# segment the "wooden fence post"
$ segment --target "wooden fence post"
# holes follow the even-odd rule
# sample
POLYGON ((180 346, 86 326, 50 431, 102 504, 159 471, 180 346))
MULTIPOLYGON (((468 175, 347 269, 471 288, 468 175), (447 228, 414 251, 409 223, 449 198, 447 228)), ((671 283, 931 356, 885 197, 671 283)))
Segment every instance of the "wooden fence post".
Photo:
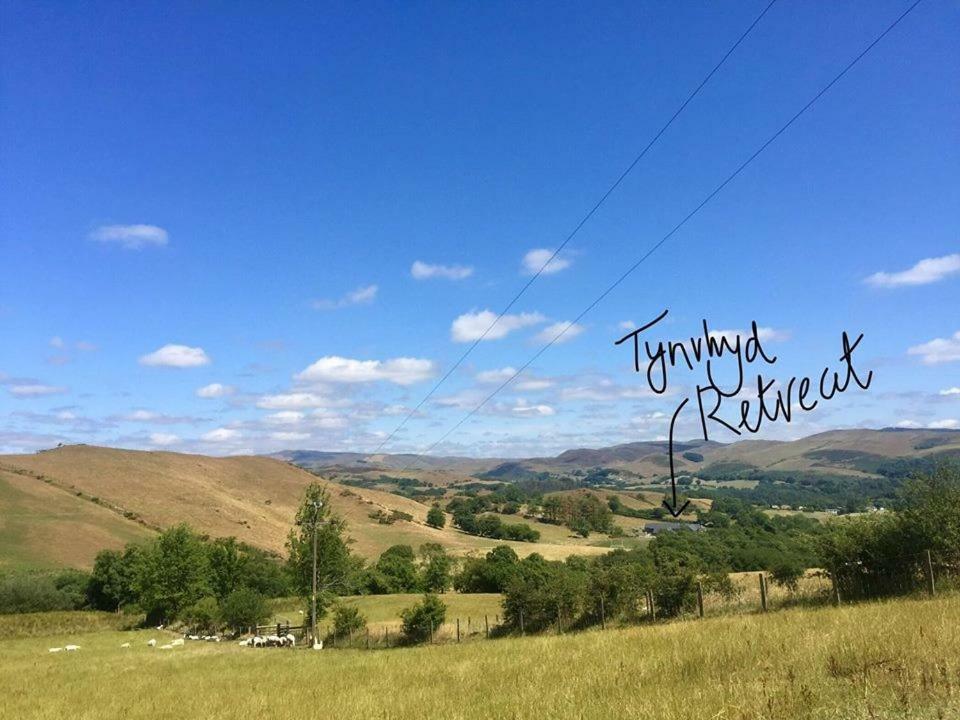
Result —
POLYGON ((558 631, 558 634, 562 634, 562 621, 561 610, 559 606, 558 605, 557 617, 558 623, 557 627, 558 631))
POLYGON ((485 636, 489 639, 490 635, 488 617, 487 615, 484 615, 485 632, 485 636))
POLYGON ((456 620, 456 639, 458 643, 459 643, 461 639, 460 626, 460 620, 458 617, 456 620))
POLYGON ((758 574, 759 578, 761 605, 762 611, 767 611, 767 601, 766 584, 764 575, 762 572, 758 574))
POLYGON ((699 616, 701 619, 704 618, 703 587, 702 582, 698 581, 697 586, 697 597, 699 616))
POLYGON ((521 634, 522 635, 524 635, 524 623, 523 610, 521 609, 519 613, 520 628, 521 634))
POLYGON ((931 597, 934 597, 936 593, 935 578, 933 568, 931 552, 927 549, 926 554, 926 559, 928 582, 928 590, 931 597))
POLYGON ((430 643, 434 643, 434 633, 435 633, 433 620, 431 618, 430 623, 430 643))
POLYGON ((601 594, 600 599, 601 629, 605 629, 605 617, 604 600, 601 594))
POLYGON ((365 633, 365 639, 366 649, 369 650, 370 648, 370 641, 369 628, 366 628, 365 633))

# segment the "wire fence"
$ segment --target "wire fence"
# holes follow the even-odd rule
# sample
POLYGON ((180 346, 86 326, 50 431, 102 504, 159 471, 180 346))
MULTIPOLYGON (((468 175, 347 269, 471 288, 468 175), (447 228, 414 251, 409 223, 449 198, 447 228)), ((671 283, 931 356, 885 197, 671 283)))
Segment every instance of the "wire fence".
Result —
MULTIPOLYGON (((691 621, 704 618, 771 612, 792 608, 847 604, 887 598, 931 596, 960 591, 960 554, 952 555, 923 552, 886 558, 851 562, 833 570, 809 570, 799 578, 778 583, 769 572, 734 573, 730 576, 731 584, 718 590, 706 590, 703 583, 697 583, 694 592, 683 601, 681 611, 666 616, 657 608, 657 596, 654 590, 644 592, 629 612, 606 616, 604 599, 599 597, 587 599, 593 610, 573 618, 561 610, 556 613, 556 620, 536 633, 524 626, 523 611, 509 623, 502 614, 448 618, 432 629, 426 643, 437 644, 476 642, 500 637, 532 634, 560 634, 593 627, 603 629, 669 621, 691 621)), ((378 622, 344 637, 327 637, 324 647, 334 649, 382 649, 406 645, 402 630, 402 622, 378 622)))

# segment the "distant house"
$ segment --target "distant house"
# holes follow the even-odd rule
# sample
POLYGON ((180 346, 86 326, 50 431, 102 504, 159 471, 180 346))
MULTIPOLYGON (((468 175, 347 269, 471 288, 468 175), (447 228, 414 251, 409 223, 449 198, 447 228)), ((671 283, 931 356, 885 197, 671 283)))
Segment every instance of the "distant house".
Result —
POLYGON ((663 522, 649 521, 645 523, 644 532, 650 535, 655 535, 662 532, 669 531, 674 531, 684 529, 688 529, 692 531, 697 532, 704 530, 704 526, 699 523, 679 522, 663 522))

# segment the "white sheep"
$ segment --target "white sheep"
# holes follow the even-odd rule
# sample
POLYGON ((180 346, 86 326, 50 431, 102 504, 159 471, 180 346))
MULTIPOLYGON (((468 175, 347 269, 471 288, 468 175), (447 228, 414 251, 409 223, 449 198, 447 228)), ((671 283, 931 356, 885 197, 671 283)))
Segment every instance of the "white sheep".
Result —
POLYGON ((296 641, 295 637, 292 633, 288 633, 285 637, 286 642, 292 647, 295 647, 296 643, 296 641))
POLYGON ((192 641, 199 641, 201 636, 197 635, 188 635, 187 639, 191 640, 192 641))
POLYGON ((52 648, 48 648, 50 653, 55 653, 62 652, 64 648, 60 647, 56 647, 52 648))
POLYGON ((171 643, 172 646, 183 646, 184 644, 184 639, 182 638, 177 638, 179 639, 174 639, 171 643))
POLYGON ((250 646, 252 642, 252 639, 243 639, 245 640, 240 640, 238 643, 239 646, 244 647, 250 646))
POLYGON ((158 644, 157 643, 156 639, 150 639, 146 644, 150 647, 154 647, 158 644))
POLYGON ((320 640, 319 641, 315 641, 312 646, 314 650, 322 650, 323 648, 323 642, 324 641, 320 640))
POLYGON ((69 651, 76 651, 80 649, 80 646, 70 644, 72 645, 68 645, 64 646, 64 650, 69 651))
POLYGON ((252 638, 252 643, 254 648, 265 646, 267 641, 264 637, 260 636, 256 636, 252 638))
POLYGON ((167 644, 160 646, 159 650, 171 650, 173 649, 173 645, 169 644, 167 644))
POLYGON ((132 645, 128 642, 121 644, 120 648, 130 648, 131 646, 132 645))

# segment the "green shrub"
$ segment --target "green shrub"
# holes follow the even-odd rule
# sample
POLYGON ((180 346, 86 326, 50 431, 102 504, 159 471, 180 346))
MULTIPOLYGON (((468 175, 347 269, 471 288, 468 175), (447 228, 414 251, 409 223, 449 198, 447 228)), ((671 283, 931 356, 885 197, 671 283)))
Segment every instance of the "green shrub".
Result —
POLYGON ((444 622, 446 614, 446 606, 436 595, 426 594, 421 602, 402 611, 401 618, 403 622, 402 629, 402 639, 408 643, 421 643, 431 638, 444 622))
POLYGON ((271 616, 265 599, 260 593, 248 588, 242 588, 232 592, 225 598, 221 610, 222 621, 226 626, 235 632, 243 632, 248 628, 262 623, 271 616))
POLYGON ((338 604, 334 607, 333 616, 333 625, 331 633, 331 637, 338 639, 350 637, 363 631, 367 625, 366 619, 357 607, 343 604, 338 604))
POLYGON ((201 599, 186 609, 183 613, 183 620, 196 632, 204 634, 216 633, 221 628, 221 610, 218 602, 215 597, 208 596, 201 599))

